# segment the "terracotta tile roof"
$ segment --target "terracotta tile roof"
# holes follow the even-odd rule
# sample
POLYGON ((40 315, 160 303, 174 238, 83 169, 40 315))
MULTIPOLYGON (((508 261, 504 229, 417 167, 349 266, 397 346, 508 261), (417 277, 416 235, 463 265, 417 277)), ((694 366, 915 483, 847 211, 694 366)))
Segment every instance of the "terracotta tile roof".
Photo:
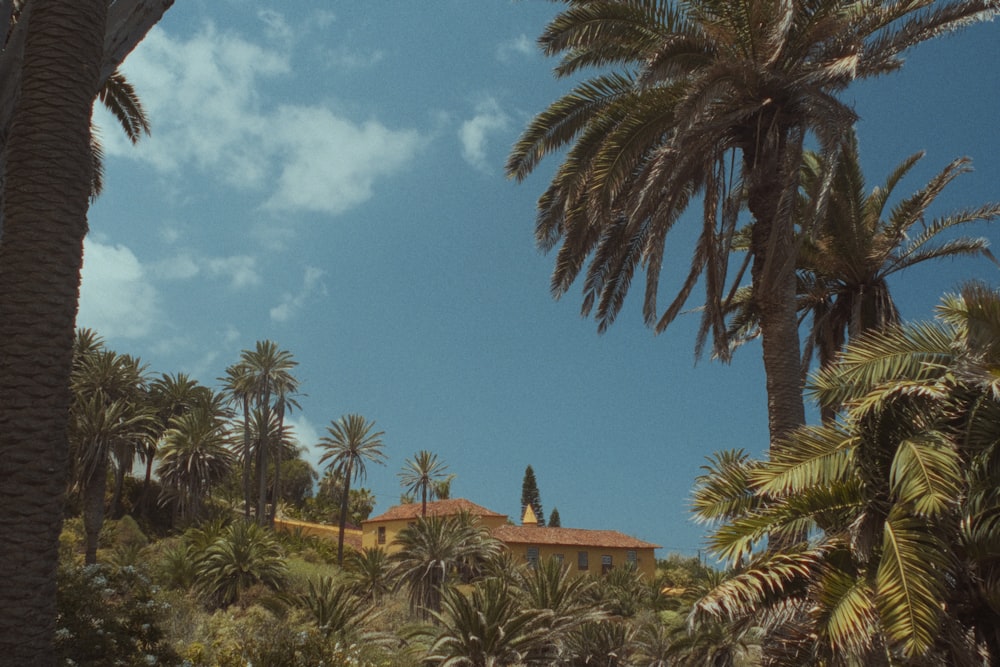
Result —
MULTIPOLYGON (((476 516, 485 517, 502 517, 506 519, 506 515, 494 512, 465 499, 450 499, 427 503, 427 516, 445 516, 456 515, 464 511, 476 516)), ((422 515, 422 506, 420 502, 394 506, 383 514, 366 520, 364 524, 397 520, 417 519, 422 515)))
POLYGON ((493 536, 507 544, 548 545, 636 549, 653 548, 660 548, 660 546, 633 538, 617 531, 525 526, 504 525, 494 529, 493 536))

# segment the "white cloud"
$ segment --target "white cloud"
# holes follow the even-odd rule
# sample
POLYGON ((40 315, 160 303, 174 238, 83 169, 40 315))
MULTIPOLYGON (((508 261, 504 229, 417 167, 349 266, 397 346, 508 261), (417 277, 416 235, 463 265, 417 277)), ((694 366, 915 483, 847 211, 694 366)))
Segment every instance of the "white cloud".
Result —
POLYGON ((226 257, 212 258, 207 261, 209 275, 228 277, 232 288, 239 289, 259 284, 261 280, 256 267, 256 259, 250 256, 241 255, 226 257))
POLYGON ((338 214, 358 205, 371 198, 375 179, 396 172, 413 158, 422 142, 416 131, 392 131, 374 120, 358 125, 336 116, 329 110, 317 107, 281 107, 276 115, 276 121, 265 144, 273 154, 283 157, 276 191, 264 206, 270 209, 293 209, 338 214))
POLYGON ((286 322, 299 312, 311 296, 316 293, 326 294, 326 290, 321 280, 325 272, 315 267, 307 266, 304 273, 303 286, 298 294, 285 293, 280 304, 270 309, 270 316, 273 321, 280 322, 286 322))
POLYGON ((536 46, 524 33, 517 37, 500 44, 497 49, 497 59, 503 62, 507 62, 511 60, 513 56, 517 56, 522 57, 534 55, 536 46))
POLYGON ((294 413, 285 417, 285 422, 293 428, 296 439, 300 446, 307 448, 307 456, 305 457, 315 468, 318 464, 320 453, 312 448, 319 442, 320 434, 316 427, 301 413, 294 413))
POLYGON ((458 132, 462 147, 462 156, 470 164, 478 169, 487 172, 491 171, 487 156, 487 146, 490 133, 506 130, 510 123, 510 119, 500 108, 495 99, 491 98, 476 106, 476 116, 462 123, 458 132))
MULTIPOLYGON (((337 215, 370 199, 377 180, 398 172, 413 160, 422 142, 416 129, 394 130, 375 120, 356 122, 318 104, 289 104, 267 108, 260 91, 267 81, 293 75, 288 45, 278 50, 263 47, 209 25, 188 40, 176 39, 161 28, 154 28, 123 66, 151 118, 152 134, 133 148, 117 132, 105 131, 106 153, 146 161, 162 173, 183 177, 195 168, 231 187, 257 193, 268 209, 279 211, 310 211, 337 215)), ((281 15, 266 10, 258 15, 274 31, 287 27, 281 15)), ((106 112, 98 112, 104 126, 109 123, 106 112)))
POLYGON ((157 291, 149 281, 147 271, 129 248, 121 245, 105 245, 88 237, 84 244, 84 259, 77 326, 92 328, 106 338, 142 338, 153 330, 160 316, 157 291))
POLYGON ((294 36, 294 32, 285 19, 284 15, 272 9, 265 9, 258 11, 257 18, 264 24, 269 38, 275 41, 286 43, 292 43, 294 36))
POLYGON ((213 278, 221 277, 228 280, 232 289, 241 289, 260 284, 261 278, 257 270, 256 258, 245 255, 238 255, 223 257, 202 257, 185 251, 156 263, 153 267, 153 271, 158 278, 169 280, 188 280, 203 274, 213 278))

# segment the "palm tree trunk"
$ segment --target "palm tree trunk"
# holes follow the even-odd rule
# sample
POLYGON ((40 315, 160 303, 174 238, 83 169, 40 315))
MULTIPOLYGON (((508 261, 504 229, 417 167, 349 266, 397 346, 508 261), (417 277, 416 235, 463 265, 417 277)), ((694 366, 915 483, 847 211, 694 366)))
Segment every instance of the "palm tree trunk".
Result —
POLYGON ((748 206, 754 219, 750 249, 753 259, 751 271, 754 298, 760 314, 760 324, 768 406, 768 422, 771 449, 785 436, 805 423, 805 418, 796 299, 795 261, 797 250, 792 215, 784 213, 781 198, 786 189, 788 162, 795 162, 796 174, 798 161, 787 161, 787 152, 802 149, 793 143, 790 148, 788 137, 772 138, 774 144, 746 154, 745 172, 752 175, 748 180, 748 206))
POLYGON ((89 479, 85 480, 83 490, 83 518, 85 533, 85 564, 95 564, 97 560, 96 556, 99 543, 99 536, 103 525, 104 515, 104 506, 107 477, 107 462, 105 461, 96 466, 89 479))
POLYGON ((244 394, 243 401, 243 462, 244 466, 243 473, 243 486, 245 518, 248 522, 251 515, 251 481, 252 477, 251 472, 251 451, 249 407, 249 397, 244 394))
POLYGON ((281 497, 281 460, 283 456, 282 445, 282 439, 284 419, 284 401, 278 404, 278 411, 277 415, 278 421, 278 442, 275 448, 274 457, 274 481, 272 487, 272 496, 273 500, 269 520, 269 524, 273 529, 276 516, 278 503, 281 497))
POLYGON ((262 405, 262 425, 261 430, 258 434, 258 449, 257 454, 258 480, 257 519, 257 524, 264 527, 267 523, 266 505, 267 497, 267 455, 269 447, 270 401, 270 394, 266 391, 262 405))
POLYGON ((151 445, 151 450, 147 452, 145 472, 143 488, 139 503, 143 517, 148 519, 149 494, 151 486, 151 477, 154 455, 151 445))
POLYGON ((0 484, 0 559, 7 575, 0 589, 0 654, 8 664, 55 665, 56 593, 55 578, 68 460, 67 424, 70 401, 69 378, 91 176, 90 121, 102 52, 108 3, 104 0, 32 0, 26 7, 20 21, 28 21, 20 96, 8 135, 3 208, 4 227, 0 245, 0 484))
POLYGON ((338 551, 338 565, 343 567, 343 550, 349 500, 350 480, 351 480, 353 460, 348 459, 344 480, 343 493, 341 501, 341 508, 339 520, 338 551))

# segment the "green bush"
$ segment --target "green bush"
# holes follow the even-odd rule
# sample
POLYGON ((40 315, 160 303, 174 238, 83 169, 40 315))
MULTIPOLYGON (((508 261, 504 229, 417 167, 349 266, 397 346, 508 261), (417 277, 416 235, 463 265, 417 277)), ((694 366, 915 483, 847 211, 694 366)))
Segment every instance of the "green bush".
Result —
POLYGON ((179 657, 165 640, 159 623, 167 607, 155 598, 155 590, 146 574, 140 568, 99 565, 80 566, 69 564, 60 567, 58 575, 58 616, 55 642, 61 665, 101 666, 108 665, 136 666, 178 664, 179 657))

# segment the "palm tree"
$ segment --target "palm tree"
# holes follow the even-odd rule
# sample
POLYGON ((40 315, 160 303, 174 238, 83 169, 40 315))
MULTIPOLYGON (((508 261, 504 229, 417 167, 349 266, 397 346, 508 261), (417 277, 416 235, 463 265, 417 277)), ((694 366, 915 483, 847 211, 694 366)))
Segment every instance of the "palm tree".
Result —
POLYGON ((374 431, 375 421, 368 422, 363 416, 349 413, 327 427, 328 435, 321 438, 319 445, 324 452, 318 463, 327 465, 327 471, 340 475, 343 485, 339 524, 338 549, 338 564, 343 566, 343 548, 351 481, 363 481, 366 476, 366 461, 384 465, 385 457, 383 452, 382 431, 374 431))
POLYGON ((99 535, 104 519, 104 499, 109 464, 114 456, 123 475, 125 466, 130 466, 135 453, 133 446, 138 439, 148 434, 153 415, 143 400, 144 372, 139 360, 104 349, 97 349, 76 360, 72 378, 74 397, 70 412, 69 437, 73 453, 74 481, 83 498, 85 531, 87 536, 86 563, 95 563, 99 535))
POLYGON ((590 577, 576 575, 562 561, 547 557, 533 567, 518 567, 515 580, 524 606, 545 612, 542 622, 548 637, 548 644, 540 655, 532 655, 531 658, 553 658, 562 656, 563 643, 570 632, 585 624, 605 620, 608 615, 595 600, 596 580, 590 577))
POLYGON ((148 500, 148 493, 151 483, 152 471, 159 445, 172 420, 198 407, 209 409, 209 404, 213 401, 218 400, 218 396, 207 387, 201 385, 184 373, 163 374, 149 384, 148 397, 156 413, 156 434, 146 441, 146 448, 138 453, 145 464, 145 475, 141 504, 145 512, 148 500))
POLYGON ((443 590, 454 582, 471 578, 485 561, 499 552, 499 544, 485 527, 468 515, 420 517, 417 522, 401 530, 392 543, 400 549, 391 555, 397 588, 405 585, 409 591, 410 609, 425 618, 432 612, 441 612, 441 598, 443 590))
MULTIPOLYGON (((873 329, 899 324, 899 315, 888 286, 888 277, 929 260, 980 255, 996 262, 986 238, 963 237, 943 239, 945 235, 959 226, 1000 217, 1000 203, 954 212, 926 223, 924 218, 930 206, 952 181, 971 170, 969 159, 955 159, 914 194, 887 208, 897 185, 919 162, 924 153, 914 154, 898 165, 881 185, 868 192, 860 166, 856 137, 852 134, 846 141, 829 180, 818 155, 807 151, 803 163, 801 209, 803 215, 815 209, 825 182, 831 180, 825 213, 818 220, 802 220, 800 226, 805 229, 799 254, 799 317, 812 319, 803 352, 802 369, 808 368, 814 349, 818 354, 820 368, 830 366, 847 341, 873 329)), ((736 315, 732 329, 744 337, 755 330, 756 318, 745 310, 736 315)))
MULTIPOLYGON (((298 381, 290 372, 297 364, 289 351, 281 350, 272 340, 257 341, 255 349, 242 351, 239 363, 227 369, 227 382, 234 398, 244 401, 245 428, 250 405, 261 408, 263 423, 269 423, 273 411, 279 416, 279 431, 286 410, 295 404, 290 397, 298 391, 298 381)), ((255 462, 258 483, 257 520, 262 526, 269 520, 266 510, 267 490, 267 468, 268 456, 274 456, 267 438, 267 432, 263 431, 264 438, 257 449, 255 462)), ((249 475, 243 483, 248 484, 249 475)))
POLYGON ((970 284, 957 296, 944 299, 937 323, 888 328, 849 345, 838 362, 820 372, 812 383, 822 405, 847 405, 842 421, 801 429, 790 435, 768 462, 754 462, 738 454, 720 457, 700 480, 694 503, 702 520, 720 521, 710 540, 713 553, 741 568, 696 604, 696 615, 712 618, 768 618, 769 633, 781 635, 783 647, 797 650, 796 662, 857 659, 874 664, 894 664, 899 660, 981 665, 984 655, 994 662, 1000 654, 1000 568, 999 550, 1000 404, 996 371, 1000 364, 1000 292, 970 284), (765 554, 754 549, 765 536, 786 537, 806 533, 812 538, 765 554))
MULTIPOLYGON (((0 254, 0 448, 4 453, 4 474, 0 480, 0 499, 5 509, 0 518, 0 560, 11 573, 0 594, 0 653, 14 664, 55 664, 53 637, 56 621, 55 572, 66 482, 72 353, 83 244, 92 178, 90 135, 90 115, 95 94, 102 84, 102 59, 115 68, 171 3, 150 1, 136 24, 112 36, 113 51, 103 56, 109 4, 103 0, 48 0, 43 11, 33 12, 30 21, 5 26, 4 64, 11 66, 4 83, 20 91, 2 119, 5 162, 2 203, 0 254)), ((29 0, 27 12, 37 4, 29 0)))
POLYGON ((239 520, 227 527, 219 537, 207 547, 197 566, 196 577, 200 588, 211 600, 225 607, 237 601, 245 591, 255 585, 261 584, 275 590, 284 583, 287 573, 287 567, 283 552, 273 534, 258 525, 239 520))
POLYGON ((530 664, 548 664, 528 659, 549 644, 544 611, 520 607, 516 593, 501 579, 489 578, 475 585, 469 596, 455 588, 444 591, 441 612, 432 614, 439 624, 425 659, 431 664, 443 667, 501 667, 530 664))
MULTIPOLYGON (((853 110, 835 97, 856 79, 871 78, 900 68, 902 54, 911 46, 997 12, 993 0, 957 0, 931 5, 923 3, 845 5, 837 0, 791 3, 780 0, 586 0, 572 3, 549 23, 538 42, 547 55, 561 55, 557 77, 575 76, 588 67, 620 67, 585 80, 534 118, 514 147, 507 164, 507 175, 523 181, 547 154, 568 152, 538 204, 536 242, 547 251, 561 242, 550 287, 556 296, 564 295, 589 261, 583 284, 583 314, 594 313, 601 331, 616 319, 637 267, 646 268, 644 319, 659 332, 670 325, 703 275, 706 297, 702 328, 713 333, 715 353, 728 359, 728 344, 724 319, 730 274, 729 261, 741 205, 745 201, 753 220, 747 254, 756 309, 759 313, 772 442, 804 423, 795 301, 795 198, 805 140, 818 144, 824 164, 831 164, 856 117, 853 110), (690 268, 676 297, 660 316, 657 300, 666 236, 695 197, 703 200, 703 214, 690 268)), ((815 204, 821 212, 826 200, 820 196, 815 204)), ((746 266, 732 280, 737 285, 746 266)))
POLYGON ((218 484, 229 472, 233 465, 234 457, 230 449, 230 436, 226 423, 220 415, 205 407, 198 407, 172 419, 170 427, 164 434, 164 441, 159 453, 159 474, 164 487, 165 499, 173 499, 181 519, 198 519, 203 499, 210 495, 212 487, 218 484))
POLYGON ((375 604, 379 604, 384 595, 391 591, 390 576, 390 564, 386 551, 378 547, 365 548, 360 552, 353 552, 347 557, 346 566, 351 581, 358 594, 375 604))
POLYGON ((422 516, 426 517, 428 494, 434 489, 437 482, 444 477, 444 472, 448 467, 438 460, 437 455, 425 450, 421 450, 415 454, 413 458, 405 461, 403 470, 399 474, 405 493, 415 495, 419 493, 422 500, 422 516))
POLYGON ((219 379, 223 384, 226 395, 232 402, 240 405, 242 412, 242 445, 240 457, 243 465, 243 476, 242 474, 245 519, 249 521, 251 515, 252 479, 251 433, 250 416, 251 411, 252 389, 247 364, 239 363, 227 367, 225 377, 219 379))
POLYGON ((375 615, 375 609, 364 600, 355 596, 349 586, 342 583, 335 583, 331 577, 321 577, 316 581, 309 580, 309 591, 298 596, 298 603, 307 610, 324 637, 333 638, 346 644, 352 643, 362 636, 366 625, 375 615))

